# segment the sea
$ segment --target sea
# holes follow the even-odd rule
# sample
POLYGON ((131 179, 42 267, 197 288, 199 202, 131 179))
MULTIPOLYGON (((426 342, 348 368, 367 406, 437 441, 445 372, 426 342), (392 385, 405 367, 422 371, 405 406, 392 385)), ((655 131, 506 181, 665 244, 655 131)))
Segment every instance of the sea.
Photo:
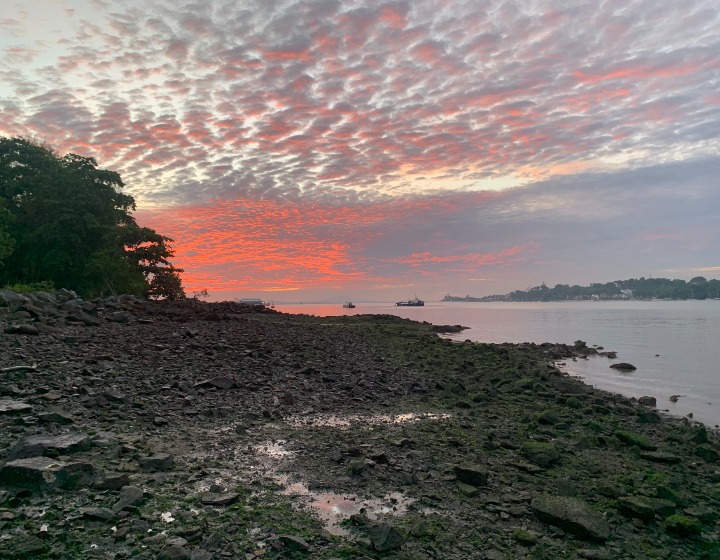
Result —
POLYGON ((709 427, 720 427, 720 300, 654 301, 618 301, 518 302, 425 302, 425 307, 398 307, 391 303, 356 303, 355 309, 344 309, 341 304, 275 304, 277 311, 329 317, 333 316, 367 314, 389 314, 439 325, 462 325, 469 328, 447 337, 456 340, 494 343, 547 342, 571 344, 578 340, 617 353, 617 360, 600 357, 565 361, 561 369, 595 387, 632 397, 651 396, 657 398, 657 409, 674 415, 688 417, 709 427), (621 372, 608 366, 619 362, 629 362, 638 368, 631 372, 621 372))

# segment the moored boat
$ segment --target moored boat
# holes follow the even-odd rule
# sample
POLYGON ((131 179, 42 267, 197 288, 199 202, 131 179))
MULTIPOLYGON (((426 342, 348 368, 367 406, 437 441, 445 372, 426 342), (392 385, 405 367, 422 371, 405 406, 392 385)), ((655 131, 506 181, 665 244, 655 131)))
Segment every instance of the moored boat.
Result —
POLYGON ((416 295, 416 297, 410 300, 396 302, 395 306, 424 306, 424 301, 419 299, 416 295))
POLYGON ((347 303, 343 304, 343 308, 355 308, 356 306, 351 302, 345 302, 347 303))

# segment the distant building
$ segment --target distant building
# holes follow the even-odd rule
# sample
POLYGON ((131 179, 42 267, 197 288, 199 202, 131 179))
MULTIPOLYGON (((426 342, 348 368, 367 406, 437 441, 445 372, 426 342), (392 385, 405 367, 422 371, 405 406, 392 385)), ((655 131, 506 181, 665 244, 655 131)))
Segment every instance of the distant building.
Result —
POLYGON ((251 305, 267 305, 267 302, 259 298, 244 298, 242 299, 238 299, 237 302, 242 304, 251 305))

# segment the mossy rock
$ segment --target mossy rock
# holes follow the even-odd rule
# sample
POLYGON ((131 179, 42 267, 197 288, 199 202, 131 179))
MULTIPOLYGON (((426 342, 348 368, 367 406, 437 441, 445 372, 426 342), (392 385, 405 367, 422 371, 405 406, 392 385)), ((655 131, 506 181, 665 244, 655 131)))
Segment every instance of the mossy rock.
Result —
POLYGON ((628 431, 619 430, 614 433, 618 439, 627 445, 632 447, 635 446, 645 451, 653 451, 657 450, 657 446, 640 434, 628 431))
POLYGON ((557 462, 560 458, 560 454, 556 447, 549 443, 533 441, 526 441, 522 446, 521 451, 524 456, 530 461, 535 464, 542 467, 548 467, 557 462))
POLYGON ((685 504, 686 502, 685 498, 670 487, 663 485, 659 485, 656 489, 655 493, 656 497, 662 499, 671 501, 676 504, 681 505, 685 504))
POLYGON ((702 528, 700 524, 694 520, 682 515, 676 514, 668 517, 665 521, 667 532, 683 537, 689 537, 694 535, 698 535, 702 532, 702 528))
POLYGON ((602 542, 608 539, 610 532, 610 526, 599 511, 593 510, 584 502, 575 498, 546 495, 540 495, 532 501, 531 508, 537 517, 542 521, 559 527, 582 539, 598 541, 602 542))
POLYGON ((699 426, 695 431, 692 437, 693 441, 697 443, 703 444, 709 442, 708 437, 707 428, 704 426, 699 426))
POLYGON ((546 410, 539 414, 537 418, 537 423, 544 425, 554 425, 558 424, 561 420, 560 416, 555 412, 550 410, 546 410))
POLYGON ((720 453, 708 444, 704 444, 700 445, 696 448, 696 455, 697 455, 706 461, 714 463, 720 461, 720 453))
POLYGON ((539 539, 538 534, 534 532, 521 529, 515 529, 513 532, 513 538, 519 543, 527 546, 531 546, 536 544, 539 539))
POLYGON ((677 505, 671 501, 657 498, 651 498, 640 496, 627 496, 618 498, 617 503, 619 509, 621 513, 629 517, 641 519, 647 521, 651 521, 655 518, 655 514, 664 517, 673 514, 677 505))
POLYGON ((569 408, 575 409, 579 409, 583 406, 581 402, 578 398, 574 397, 568 397, 564 404, 569 408))

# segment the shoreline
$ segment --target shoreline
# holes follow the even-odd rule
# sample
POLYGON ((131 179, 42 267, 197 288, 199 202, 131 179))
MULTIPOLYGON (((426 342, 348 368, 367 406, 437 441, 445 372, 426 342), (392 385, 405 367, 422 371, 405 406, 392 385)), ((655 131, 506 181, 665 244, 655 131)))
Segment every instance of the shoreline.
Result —
MULTIPOLYGON (((87 318, 3 335, 0 341, 0 408, 0 490, 0 556, 11 558, 225 558, 554 558, 566 553, 582 558, 712 558, 717 552, 720 498, 717 433, 698 424, 664 414, 562 374, 552 363, 586 351, 566 345, 457 343, 437 336, 428 325, 389 315, 322 317, 283 314, 230 303, 152 303, 129 299, 123 302, 85 302, 87 318), (362 509, 335 520, 343 533, 339 537, 314 514, 313 496, 354 496, 348 503, 391 496, 377 515, 363 515, 362 509), (26 470, 18 475, 17 461, 26 461, 26 470)), ((39 320, 12 323, 13 312, 0 314, 2 326, 40 324, 39 320)))

